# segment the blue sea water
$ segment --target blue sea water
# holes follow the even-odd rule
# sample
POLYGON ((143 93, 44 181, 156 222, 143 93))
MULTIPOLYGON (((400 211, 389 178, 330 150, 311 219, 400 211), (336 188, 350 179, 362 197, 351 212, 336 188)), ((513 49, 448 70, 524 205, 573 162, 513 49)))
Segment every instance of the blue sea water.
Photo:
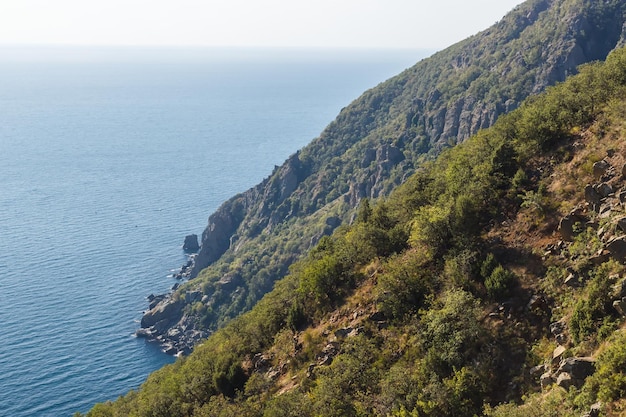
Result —
POLYGON ((186 260, 180 246, 186 233, 201 233, 207 218, 225 199, 258 183, 289 156, 319 134, 341 109, 365 90, 408 67, 427 54, 423 51, 371 51, 88 48, 4 48, 0 48, 0 332, 0 416, 69 416, 76 411, 85 412, 96 402, 111 400, 140 385, 149 373, 174 360, 153 345, 133 336, 149 293, 165 293, 175 282, 169 275, 186 260))

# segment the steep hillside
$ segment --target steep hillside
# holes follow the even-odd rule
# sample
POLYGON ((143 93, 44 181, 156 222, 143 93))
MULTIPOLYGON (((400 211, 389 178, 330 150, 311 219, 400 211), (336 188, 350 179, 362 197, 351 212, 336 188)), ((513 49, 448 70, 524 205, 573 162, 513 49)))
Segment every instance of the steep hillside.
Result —
POLYGON ((259 185, 227 201, 211 216, 202 237, 201 248, 190 271, 193 280, 159 303, 144 317, 141 334, 167 342, 172 351, 188 350, 195 340, 251 307, 288 272, 288 267, 326 235, 353 218, 354 210, 362 199, 386 196, 392 189, 405 181, 422 164, 446 148, 464 141, 480 129, 492 125, 499 115, 516 108, 523 99, 574 73, 578 64, 603 58, 624 40, 623 27, 626 4, 622 1, 562 0, 530 0, 514 10, 491 28, 426 59, 399 75, 368 91, 342 111, 317 139, 290 158, 259 185))
POLYGON ((619 415, 626 410, 626 306, 626 122, 626 48, 613 52, 605 62, 582 66, 580 74, 530 100, 462 144, 448 150, 414 174, 387 199, 371 205, 367 199, 361 201, 355 221, 324 238, 253 309, 232 321, 187 356, 153 374, 141 388, 111 403, 97 405, 88 416, 542 416, 619 415))

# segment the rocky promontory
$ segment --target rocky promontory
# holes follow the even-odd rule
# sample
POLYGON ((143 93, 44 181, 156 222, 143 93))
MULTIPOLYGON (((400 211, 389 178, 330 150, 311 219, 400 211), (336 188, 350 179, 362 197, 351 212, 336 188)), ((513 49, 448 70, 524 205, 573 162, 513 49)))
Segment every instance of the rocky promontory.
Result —
POLYGON ((188 355, 199 341, 208 337, 209 333, 205 331, 196 329, 194 322, 189 315, 184 313, 184 308, 187 303, 193 302, 191 299, 187 300, 177 298, 174 294, 170 294, 163 296, 159 296, 159 301, 149 310, 144 314, 141 320, 141 328, 137 330, 136 335, 158 343, 162 346, 164 352, 173 355, 188 355))

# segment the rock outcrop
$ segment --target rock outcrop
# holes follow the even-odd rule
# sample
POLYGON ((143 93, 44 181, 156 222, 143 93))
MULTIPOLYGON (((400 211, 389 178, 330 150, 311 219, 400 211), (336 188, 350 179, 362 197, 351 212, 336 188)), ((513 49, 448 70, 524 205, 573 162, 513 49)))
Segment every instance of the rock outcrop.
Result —
POLYGON ((184 306, 202 296, 197 293, 187 293, 186 299, 180 299, 167 295, 154 297, 154 300, 159 300, 152 308, 143 315, 141 322, 141 328, 136 331, 136 335, 158 343, 162 346, 162 350, 166 353, 174 355, 186 355, 190 353, 195 345, 203 339, 209 336, 209 332, 197 329, 195 325, 195 321, 188 315, 184 313, 184 306))
POLYGON ((183 250, 188 253, 193 253, 197 252, 200 248, 198 241, 198 237, 196 234, 186 235, 183 246, 183 250))

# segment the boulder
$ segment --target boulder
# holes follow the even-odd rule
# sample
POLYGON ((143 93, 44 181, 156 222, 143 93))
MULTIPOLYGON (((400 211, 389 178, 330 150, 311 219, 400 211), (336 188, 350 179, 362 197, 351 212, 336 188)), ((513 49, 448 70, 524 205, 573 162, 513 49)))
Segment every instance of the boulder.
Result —
POLYGON ((595 372, 595 360, 589 357, 571 357, 563 360, 560 364, 558 371, 559 374, 566 373, 570 375, 573 380, 582 380, 582 381, 595 372))
POLYGON ((149 339, 153 337, 152 331, 148 328, 140 328, 135 331, 135 335, 138 337, 144 338, 148 338, 149 339))
POLYGON ((609 195, 613 193, 613 189, 610 184, 609 184, 605 182, 598 185, 596 188, 597 193, 603 198, 605 198, 609 196, 609 195))
POLYGON ((546 300, 544 296, 540 294, 533 294, 531 298, 527 304, 526 309, 531 311, 536 310, 544 310, 548 305, 546 300))
POLYGON ((611 217, 614 208, 613 204, 609 202, 604 202, 606 203, 601 203, 597 211, 599 215, 598 218, 602 220, 603 219, 607 219, 611 217))
POLYGON ((568 342, 568 338, 566 334, 564 333, 562 333, 555 336, 555 340, 558 345, 565 346, 568 342))
POLYGON ((544 364, 542 364, 534 367, 530 369, 530 375, 533 377, 539 377, 544 374, 548 371, 548 367, 544 364))
POLYGON ((558 347, 554 349, 552 357, 552 364, 554 365, 560 363, 563 355, 567 349, 563 346, 558 346, 558 347))
POLYGON ((552 376, 551 372, 547 372, 541 375, 540 380, 541 387, 542 389, 546 389, 551 386, 554 382, 553 376, 552 376))
POLYGON ((593 164, 593 174, 596 179, 600 179, 607 171, 611 165, 606 161, 604 159, 593 164))
MULTIPOLYGON (((559 349, 559 352, 554 351, 560 355, 564 352, 565 346, 568 341, 568 337, 566 333, 567 325, 562 321, 558 321, 550 324, 550 330, 554 337, 557 343, 562 349, 559 349)), ((554 359, 554 363, 555 365, 559 359, 554 359)))
POLYGON ((609 252, 612 258, 620 262, 626 261, 626 235, 622 235, 614 238, 610 240, 607 244, 606 248, 609 252))
POLYGON ((153 326, 160 322, 165 321, 168 323, 174 323, 182 317, 182 312, 184 304, 182 301, 177 301, 171 298, 168 298, 158 303, 156 306, 145 313, 141 320, 141 327, 145 328, 153 326))
POLYGON ((344 327, 346 328, 341 328, 335 331, 334 334, 336 338, 345 338, 352 330, 352 328, 350 327, 344 327))
POLYGON ((550 324, 549 329, 550 327, 550 332, 555 336, 562 333, 566 330, 567 326, 565 322, 563 321, 558 321, 550 324))
POLYGON ((184 240, 183 249, 184 251, 189 253, 193 253, 197 252, 200 248, 198 241, 198 236, 195 234, 190 234, 192 235, 187 235, 184 240))
POLYGON ((166 298, 166 295, 164 294, 155 296, 151 294, 152 295, 148 297, 149 302, 149 308, 147 309, 151 310, 155 308, 158 304, 166 298))
POLYGON ((575 235, 574 228, 575 223, 578 221, 576 217, 568 215, 562 218, 559 223, 558 230, 561 235, 563 240, 568 241, 572 241, 575 235))
POLYGON ((593 205, 596 205, 600 203, 601 199, 601 197, 599 193, 598 193, 593 185, 590 184, 586 186, 584 191, 585 195, 585 200, 589 203, 593 205))
POLYGON ((575 381, 574 380, 570 374, 566 372, 563 372, 558 375, 556 382, 557 385, 565 389, 565 390, 569 390, 570 387, 575 385, 575 381))
POLYGON ((330 342, 323 348, 322 353, 327 355, 336 356, 339 352, 340 348, 340 344, 337 342, 330 342))
POLYGON ((612 304, 614 308, 622 317, 626 317, 626 297, 623 297, 622 299, 616 300, 612 304))

